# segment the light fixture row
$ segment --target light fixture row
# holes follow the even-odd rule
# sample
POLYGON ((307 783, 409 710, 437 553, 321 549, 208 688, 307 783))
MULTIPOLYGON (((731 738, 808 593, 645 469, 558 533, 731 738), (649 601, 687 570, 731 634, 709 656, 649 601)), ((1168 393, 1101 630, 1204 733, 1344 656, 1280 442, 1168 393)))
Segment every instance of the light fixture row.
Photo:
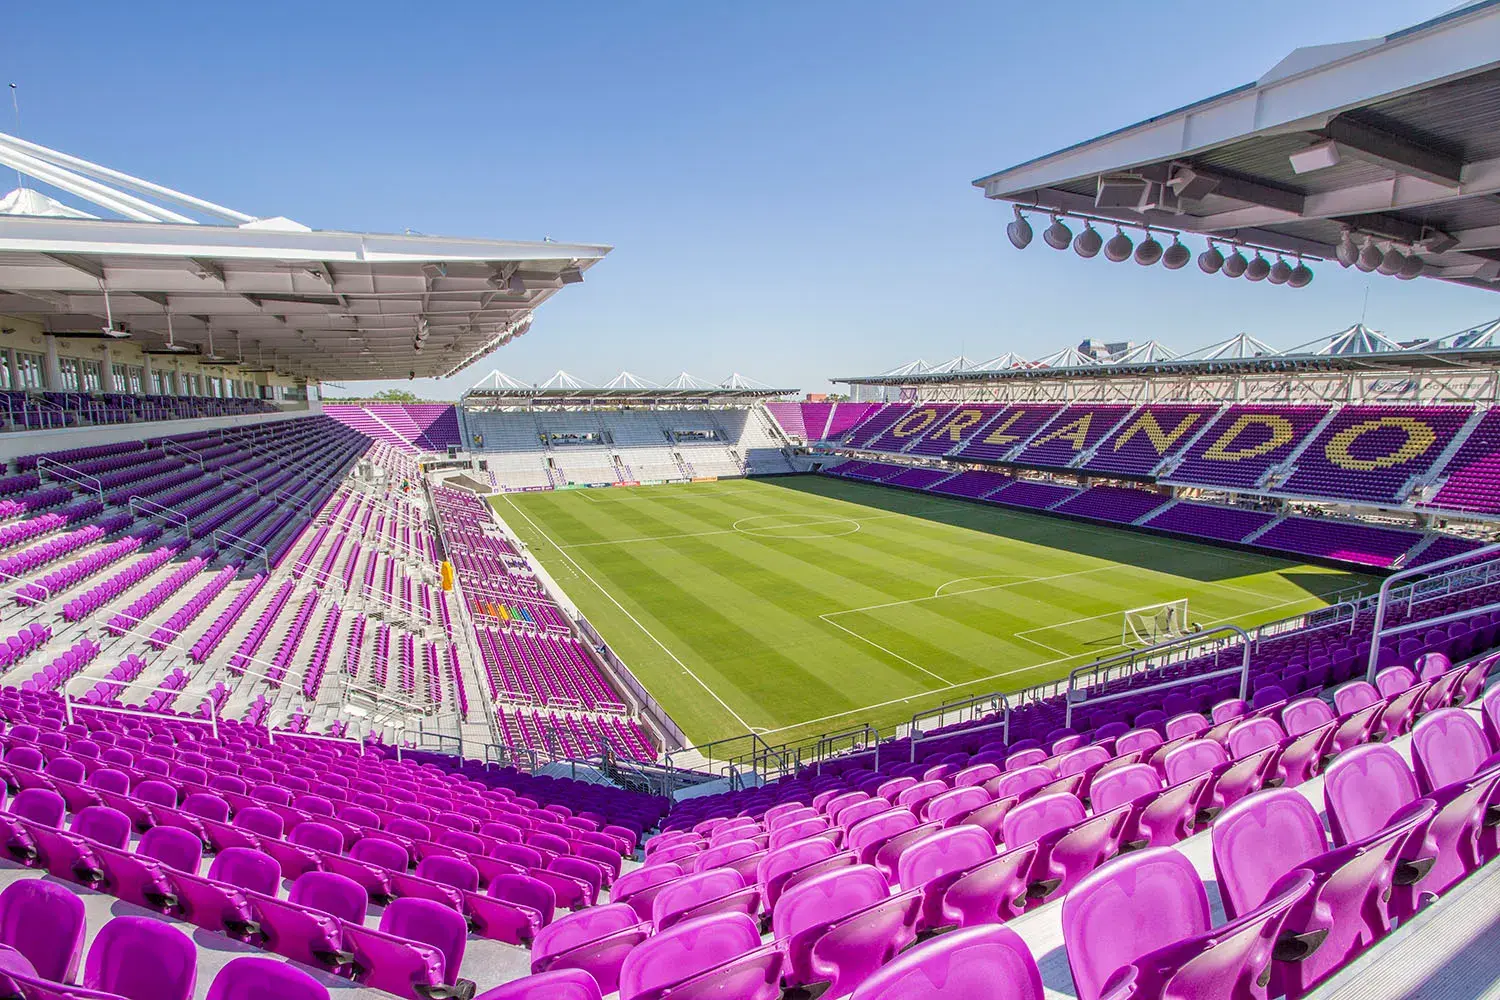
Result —
MULTIPOLYGON (((1193 258, 1191 249, 1181 241, 1179 232, 1134 224, 1128 228, 1144 230, 1144 238, 1137 244, 1125 232, 1126 224, 1061 212, 1050 213, 1051 223, 1042 233, 1043 241, 1055 250, 1073 249, 1081 258, 1093 258, 1102 251, 1105 258, 1116 263, 1133 258, 1138 265, 1151 266, 1160 263, 1169 270, 1180 270, 1193 258), (1106 240, 1093 225, 1095 221, 1116 227, 1115 235, 1106 240), (1065 222, 1067 218, 1083 221, 1083 228, 1077 233, 1065 222), (1165 246, 1156 238, 1171 234, 1171 243, 1165 246)), ((1209 239, 1207 248, 1196 257, 1200 270, 1207 274, 1221 273, 1230 278, 1244 277, 1253 282, 1267 280, 1273 284, 1302 288, 1312 282, 1313 274, 1300 253, 1293 256, 1295 263, 1288 262, 1283 252, 1232 240, 1209 239), (1254 251, 1254 258, 1247 258, 1244 251, 1254 251), (1275 256, 1274 263, 1265 254, 1275 256), (1221 247, 1229 247, 1227 255, 1221 247)), ((1020 206, 1014 206, 1015 218, 1006 228, 1007 237, 1017 249, 1024 249, 1031 244, 1034 234, 1030 221, 1020 206)), ((1418 268, 1412 277, 1420 273, 1421 261, 1413 256, 1418 268)), ((1358 262, 1361 269, 1365 269, 1362 256, 1358 262)), ((1408 258, 1401 256, 1401 264, 1406 265, 1408 258)))
POLYGON ((1366 273, 1374 272, 1404 280, 1411 280, 1422 275, 1426 266, 1413 247, 1386 240, 1383 248, 1373 235, 1345 227, 1335 253, 1338 263, 1346 269, 1352 266, 1366 273))

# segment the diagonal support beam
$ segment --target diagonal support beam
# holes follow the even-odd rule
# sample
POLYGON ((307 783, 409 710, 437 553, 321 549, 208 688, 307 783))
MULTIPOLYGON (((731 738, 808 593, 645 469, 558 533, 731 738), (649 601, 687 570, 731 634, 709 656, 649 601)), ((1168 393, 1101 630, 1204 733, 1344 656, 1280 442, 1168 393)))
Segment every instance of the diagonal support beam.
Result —
POLYGON ((1437 151, 1398 134, 1356 121, 1348 116, 1341 116, 1331 121, 1324 131, 1328 138, 1337 143, 1340 152, 1393 171, 1453 187, 1459 186, 1464 163, 1459 157, 1437 151))

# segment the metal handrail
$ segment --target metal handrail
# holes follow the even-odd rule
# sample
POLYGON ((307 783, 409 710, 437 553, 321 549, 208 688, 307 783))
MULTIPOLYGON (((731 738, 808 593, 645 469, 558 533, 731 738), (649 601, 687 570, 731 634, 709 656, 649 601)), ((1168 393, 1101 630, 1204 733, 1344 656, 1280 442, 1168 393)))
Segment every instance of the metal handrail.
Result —
POLYGON ((46 457, 42 457, 37 460, 36 470, 40 479, 45 479, 49 473, 54 478, 79 487, 95 494, 100 501, 104 501, 104 492, 101 480, 97 477, 90 474, 83 473, 68 465, 46 457))
MULTIPOLYGON (((1386 629, 1384 624, 1393 585, 1398 581, 1419 576, 1430 576, 1439 570, 1472 562, 1481 556, 1490 557, 1500 555, 1500 542, 1420 566, 1398 571, 1382 581, 1376 600, 1366 676, 1367 682, 1373 683, 1377 672, 1381 637, 1387 634, 1399 634, 1419 626, 1426 627, 1493 609, 1496 605, 1464 610, 1459 616, 1449 615, 1386 629)), ((1410 590, 1414 604, 1416 589, 1414 585, 1410 590)), ((1470 565, 1469 570, 1479 570, 1479 565, 1470 565)))
POLYGON ((989 701, 994 709, 1001 712, 1001 722, 966 728, 965 733, 981 732, 997 728, 1002 729, 1002 741, 1008 744, 1012 709, 1010 701, 1003 692, 994 692, 947 705, 942 705, 914 714, 909 725, 908 738, 911 752, 910 761, 915 762, 917 758, 917 747, 924 737, 919 727, 920 721, 930 718, 940 719, 956 709, 960 710, 989 701))
POLYGON ((1251 659, 1251 643, 1249 634, 1241 627, 1230 624, 1221 624, 1210 629, 1180 637, 1070 670, 1066 695, 1064 727, 1071 726, 1074 704, 1091 703, 1100 704, 1141 695, 1238 673, 1240 677, 1239 697, 1243 700, 1247 694, 1251 659), (1121 661, 1133 663, 1136 658, 1182 646, 1189 649, 1196 645, 1204 644, 1208 637, 1220 633, 1230 633, 1239 637, 1242 647, 1241 664, 1238 668, 1193 675, 1113 694, 1089 698, 1087 688, 1076 685, 1079 675, 1087 671, 1097 674, 1101 669, 1106 670, 1114 662, 1121 661))
POLYGON ((178 511, 155 502, 143 497, 131 496, 128 502, 128 507, 134 516, 158 517, 181 528, 186 534, 189 541, 193 538, 192 529, 189 519, 178 511))

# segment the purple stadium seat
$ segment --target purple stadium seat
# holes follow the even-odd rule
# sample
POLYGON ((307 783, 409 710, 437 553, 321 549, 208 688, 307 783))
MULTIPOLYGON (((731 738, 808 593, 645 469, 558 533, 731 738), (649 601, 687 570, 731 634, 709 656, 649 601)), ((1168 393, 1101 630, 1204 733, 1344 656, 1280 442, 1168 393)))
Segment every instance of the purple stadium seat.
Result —
POLYGON ((196 982, 197 952, 191 940, 176 928, 149 917, 120 916, 107 921, 93 940, 84 963, 82 984, 85 988, 118 995, 129 1000, 186 1000, 193 995, 196 982), (150 961, 141 961, 142 955, 150 955, 150 961))
POLYGON ((722 913, 687 921, 648 939, 627 956, 621 971, 620 1000, 662 1000, 669 995, 675 1000, 774 1000, 780 996, 780 982, 783 959, 779 949, 762 946, 760 935, 753 920, 742 913, 722 913))
POLYGON ((1042 1000, 1044 993, 1037 964, 1023 940, 1012 930, 1002 926, 986 926, 959 930, 914 948, 874 973, 855 990, 852 1000, 1042 1000))
POLYGON ((329 1000, 329 990, 306 973, 286 963, 255 957, 240 957, 227 962, 215 977, 204 1000, 262 1000, 267 997, 274 997, 278 1000, 329 1000))
POLYGON ((69 983, 75 979, 82 958, 85 929, 84 903, 79 895, 58 884, 37 879, 24 879, 11 883, 0 895, 0 943, 21 953, 43 979, 69 983))
POLYGON ((627 955, 650 936, 652 926, 626 903, 612 903, 592 907, 560 918, 538 932, 532 946, 532 973, 541 973, 561 969, 575 969, 588 973, 603 993, 611 993, 618 989, 620 969, 627 955))
POLYGON ((474 1000, 603 1000, 599 985, 585 972, 574 970, 560 970, 530 976, 510 982, 478 995, 474 1000))

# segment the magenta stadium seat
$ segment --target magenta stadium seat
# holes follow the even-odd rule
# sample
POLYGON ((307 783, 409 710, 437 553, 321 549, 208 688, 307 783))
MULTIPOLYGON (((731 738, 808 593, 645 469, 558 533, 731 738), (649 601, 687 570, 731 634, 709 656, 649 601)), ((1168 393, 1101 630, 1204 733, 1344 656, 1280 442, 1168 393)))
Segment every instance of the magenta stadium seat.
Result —
POLYGON ((869 865, 828 872, 802 882, 787 892, 773 917, 773 930, 778 946, 786 956, 785 983, 835 996, 844 994, 915 939, 921 900, 918 890, 890 895, 884 875, 869 865))
POLYGON ((852 1000, 1042 1000, 1044 993, 1037 964, 1023 940, 1012 930, 1003 926, 985 926, 956 931, 913 948, 866 979, 855 991, 852 1000))
POLYGON ((85 988, 119 995, 130 1000, 188 1000, 193 994, 196 981, 197 954, 193 942, 179 930, 158 920, 146 917, 120 916, 110 920, 102 927, 89 948, 81 981, 85 988), (148 954, 151 961, 141 961, 148 954))
POLYGON ((62 886, 38 879, 23 879, 13 883, 0 893, 0 943, 21 953, 43 979, 72 982, 77 974, 82 955, 86 927, 83 901, 77 894, 62 886))
POLYGON ((660 931, 685 920, 717 913, 742 913, 753 916, 760 911, 760 897, 758 887, 746 885, 743 876, 734 869, 723 868, 685 876, 666 885, 653 901, 652 916, 653 926, 660 931))
POLYGON ((939 927, 958 926, 967 927, 1004 921, 1020 915, 1024 910, 1029 897, 1029 884, 1038 853, 1038 845, 1032 844, 1008 850, 962 872, 948 885, 942 896, 942 909, 939 927))
POLYGON ((242 957, 231 960, 217 973, 204 1000, 260 1000, 272 996, 279 1000, 329 1000, 329 990, 306 973, 289 964, 268 959, 252 957, 242 957))
POLYGON ((1500 763, 1500 755, 1492 751, 1480 726, 1467 711, 1455 708, 1446 708, 1430 713, 1413 728, 1412 743, 1413 764, 1418 785, 1424 793, 1429 793, 1440 787, 1472 778, 1482 770, 1500 763))
POLYGON ((1191 863, 1181 853, 1169 848, 1152 848, 1124 856, 1083 879, 1064 899, 1062 913, 1064 942, 1079 1000, 1097 1000, 1105 995, 1198 996, 1243 1000, 1266 995, 1256 983, 1269 963, 1279 931, 1291 907, 1306 894, 1312 875, 1303 871, 1292 875, 1271 902, 1218 928, 1211 927, 1207 893, 1191 863))
POLYGON ((651 935, 651 923, 642 920, 637 912, 626 903, 612 903, 593 907, 560 918, 538 932, 532 946, 532 973, 542 973, 562 969, 580 970, 589 974, 602 992, 611 993, 618 989, 620 969, 627 955, 651 935))
POLYGON ((627 956, 621 971, 620 1000, 663 1000, 668 996, 676 998, 718 998, 722 1000, 776 1000, 781 994, 782 953, 773 946, 764 947, 754 921, 742 913, 723 913, 691 920, 652 936, 627 956))
POLYGON ((474 1000, 604 1000, 599 986, 588 973, 576 970, 560 970, 530 976, 513 981, 478 995, 474 1000))

